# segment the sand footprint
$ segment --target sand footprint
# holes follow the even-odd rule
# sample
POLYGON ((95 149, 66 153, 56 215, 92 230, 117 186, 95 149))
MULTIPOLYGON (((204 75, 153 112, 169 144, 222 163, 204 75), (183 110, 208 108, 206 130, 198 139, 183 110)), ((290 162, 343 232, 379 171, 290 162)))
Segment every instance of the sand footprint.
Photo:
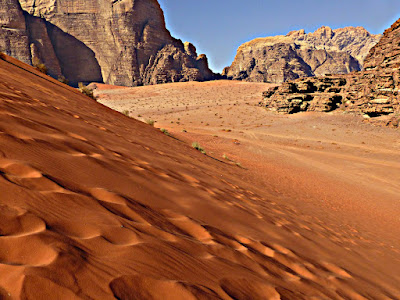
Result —
POLYGON ((140 275, 132 275, 130 276, 123 276, 115 279, 110 283, 110 287, 117 299, 133 299, 132 296, 131 291, 135 291, 135 299, 150 300, 158 299, 171 300, 187 300, 206 299, 215 300, 221 298, 213 291, 204 286, 194 285, 173 280, 157 279, 140 275))
POLYGON ((101 236, 101 233, 98 227, 89 223, 81 223, 64 221, 60 221, 60 222, 56 224, 52 224, 52 230, 62 234, 71 238, 86 240, 92 239, 101 236))
POLYGON ((309 270, 315 269, 312 264, 308 263, 307 262, 307 266, 299 259, 288 256, 281 253, 277 253, 274 257, 275 260, 289 269, 293 271, 300 277, 305 278, 310 280, 314 280, 316 277, 314 273, 309 270))
MULTIPOLYGON (((254 251, 266 256, 274 259, 278 263, 285 266, 289 269, 293 271, 301 277, 313 280, 315 276, 309 269, 313 267, 310 263, 306 266, 300 263, 300 260, 279 252, 278 252, 270 247, 265 246, 264 244, 256 241, 248 241, 246 244, 247 247, 254 252, 254 251)), ((286 253, 290 253, 288 249, 275 245, 280 251, 284 251, 286 253)), ((292 274, 288 276, 292 279, 292 274)))
POLYGON ((109 191, 102 188, 94 188, 89 190, 90 194, 99 201, 99 204, 103 206, 107 210, 112 213, 126 220, 138 223, 149 224, 147 220, 127 205, 127 200, 121 196, 109 191))
POLYGON ((9 175, 4 176, 11 182, 12 182, 17 185, 21 186, 30 190, 34 190, 39 192, 48 193, 57 192, 62 193, 67 191, 49 178, 43 176, 38 178, 28 178, 9 175))
POLYGON ((43 220, 24 209, 16 207, 12 207, 7 205, 0 204, 0 237, 4 236, 13 237, 17 237, 35 234, 46 230, 46 224, 43 220))
POLYGON ((225 278, 220 281, 220 285, 224 292, 234 299, 241 300, 249 299, 258 300, 277 300, 281 299, 280 294, 276 291, 274 287, 268 283, 253 279, 247 278, 225 278))
POLYGON ((142 242, 142 238, 141 240, 138 235, 131 230, 128 229, 124 227, 111 227, 106 230, 103 231, 101 235, 104 238, 109 242, 115 245, 124 246, 130 246, 138 244, 142 242))
POLYGON ((186 182, 193 187, 197 188, 201 187, 200 182, 201 181, 192 176, 184 173, 182 173, 179 175, 183 178, 181 180, 185 182, 186 182))
POLYGON ((29 236, 16 237, 0 237, 0 263, 12 265, 19 265, 42 266, 48 265, 54 261, 58 255, 58 252, 56 251, 44 242, 36 235, 27 235, 29 236), (36 251, 32 251, 33 248, 36 251))
POLYGON ((246 252, 248 249, 235 239, 235 238, 228 234, 213 227, 209 226, 205 226, 205 227, 212 236, 213 240, 218 243, 222 245, 237 251, 246 252))
POLYGON ((192 237, 203 243, 207 244, 211 244, 215 242, 213 242, 213 238, 207 230, 202 226, 196 222, 189 218, 185 216, 177 216, 175 217, 167 219, 174 225, 192 237))
POLYGON ((87 142, 87 139, 82 136, 72 132, 67 132, 67 135, 75 139, 85 142, 87 142))
POLYGON ((322 265, 324 268, 340 277, 347 278, 352 278, 352 277, 348 272, 341 268, 333 264, 327 262, 323 262, 322 265))
POLYGON ((28 165, 20 162, 7 160, 0 160, 0 174, 7 180, 15 184, 31 190, 42 192, 68 192, 55 182, 49 178, 43 175, 42 173, 28 165))
POLYGON ((175 242, 179 240, 178 239, 177 235, 163 230, 151 225, 152 224, 135 224, 135 229, 142 233, 153 237, 157 239, 158 240, 163 240, 171 242, 175 242))
POLYGON ((10 160, 6 159, 1 159, 0 162, 0 170, 5 173, 14 176, 18 176, 22 178, 39 178, 43 175, 40 172, 29 166, 25 164, 10 160))
POLYGON ((271 248, 266 246, 259 242, 255 241, 250 241, 252 242, 246 243, 246 247, 263 255, 270 257, 274 257, 276 253, 276 251, 271 248))
POLYGON ((32 299, 32 297, 39 299, 69 299, 80 300, 84 299, 77 295, 71 290, 54 282, 50 279, 34 275, 28 275, 28 274, 23 277, 23 280, 21 292, 20 299, 32 299))
POLYGON ((95 198, 104 202, 113 203, 115 204, 126 205, 126 200, 122 197, 114 193, 102 188, 92 188, 94 189, 90 189, 90 194, 95 198))
POLYGON ((272 248, 281 253, 294 258, 298 258, 297 257, 291 250, 284 247, 278 244, 272 244, 271 247, 272 248))
POLYGON ((44 221, 34 215, 28 213, 18 216, 9 215, 5 215, 0 212, 1 217, 0 222, 0 237, 4 236, 13 237, 19 237, 36 234, 42 232, 46 230, 46 225, 44 221))

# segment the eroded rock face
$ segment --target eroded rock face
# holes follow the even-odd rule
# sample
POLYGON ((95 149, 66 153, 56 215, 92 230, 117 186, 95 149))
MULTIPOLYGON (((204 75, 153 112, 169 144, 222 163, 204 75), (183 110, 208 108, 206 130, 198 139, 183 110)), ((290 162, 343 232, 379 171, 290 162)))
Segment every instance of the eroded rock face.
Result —
POLYGON ((400 116, 400 18, 390 29, 386 30, 380 42, 372 48, 364 63, 365 71, 350 74, 315 78, 305 78, 285 83, 278 87, 275 87, 263 93, 264 101, 259 103, 270 110, 289 114, 304 111, 316 111, 327 112, 339 109, 350 112, 361 113, 371 122, 395 127, 399 127, 400 116))
POLYGON ((268 82, 279 83, 303 77, 318 76, 329 74, 344 74, 361 70, 363 62, 369 50, 378 42, 380 35, 371 35, 363 27, 350 27, 333 30, 328 27, 322 27, 312 33, 306 34, 304 30, 293 31, 284 36, 279 36, 256 39, 240 46, 234 61, 230 67, 224 69, 223 74, 232 79, 261 82, 268 82))
POLYGON ((26 63, 31 63, 29 48, 27 47, 28 43, 28 36, 26 28, 25 18, 19 4, 17 0, 0 0, 0 49, 7 54, 16 58, 26 63))
POLYGON ((205 80, 212 79, 214 75, 208 67, 203 56, 198 57, 194 45, 186 47, 181 41, 173 38, 165 27, 163 12, 156 0, 78 0, 19 0, 1 0, 8 5, 12 5, 12 9, 1 10, 0 18, 7 21, 6 17, 11 18, 21 18, 18 22, 9 22, 12 29, 17 29, 14 24, 18 24, 21 35, 25 33, 25 38, 20 44, 3 42, 8 36, 2 33, 0 49, 26 62, 32 62, 32 57, 37 57, 48 67, 50 74, 56 76, 63 75, 73 83, 97 81, 113 84, 131 86, 161 83, 174 81, 205 80), (15 53, 15 44, 22 54, 15 53), (170 62, 176 58, 178 62, 170 62))
POLYGON ((388 29, 384 32, 383 36, 380 41, 375 47, 371 49, 365 61, 365 70, 374 70, 378 71, 383 70, 394 70, 399 69, 400 65, 400 18, 388 29))

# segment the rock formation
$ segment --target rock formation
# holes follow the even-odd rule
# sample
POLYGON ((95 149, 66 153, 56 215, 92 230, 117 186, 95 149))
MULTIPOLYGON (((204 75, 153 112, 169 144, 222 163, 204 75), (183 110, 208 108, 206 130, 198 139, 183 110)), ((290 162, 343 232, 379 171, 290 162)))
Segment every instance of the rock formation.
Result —
POLYGON ((0 50, 2 50, 8 54, 26 63, 30 63, 30 55, 28 46, 28 37, 27 33, 26 28, 25 18, 19 4, 17 0, 0 0, 0 50))
POLYGON ((361 70, 363 61, 371 48, 378 42, 380 35, 372 35, 362 27, 349 27, 334 30, 324 26, 312 33, 306 34, 304 30, 293 31, 284 36, 269 37, 256 39, 240 46, 234 61, 231 66, 224 69, 223 74, 231 79, 261 82, 268 82, 279 83, 303 77, 318 76, 329 74, 344 74, 361 70))
POLYGON ((208 67, 207 58, 203 55, 197 56, 195 47, 190 44, 185 45, 179 40, 172 37, 166 28, 163 13, 157 0, 121 0, 117 1, 107 0, 19 0, 1 0, 0 21, 2 26, 0 30, 0 50, 25 62, 40 61, 47 66, 51 75, 56 76, 64 75, 72 83, 98 81, 113 84, 130 86, 194 80, 210 80, 214 75, 208 67))
POLYGON ((346 111, 364 114, 370 121, 395 127, 399 126, 400 116, 400 31, 400 18, 390 29, 386 30, 378 44, 372 48, 364 62, 364 71, 345 75, 329 76, 318 78, 309 78, 288 82, 264 92, 264 100, 261 104, 271 110, 283 113, 294 113, 302 111, 320 111, 325 112, 340 109, 346 111))

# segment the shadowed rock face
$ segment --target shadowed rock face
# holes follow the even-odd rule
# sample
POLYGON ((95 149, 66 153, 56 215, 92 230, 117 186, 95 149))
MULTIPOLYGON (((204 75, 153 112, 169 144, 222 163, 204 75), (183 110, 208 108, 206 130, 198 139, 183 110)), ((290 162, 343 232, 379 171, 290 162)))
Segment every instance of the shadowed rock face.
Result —
POLYGON ((350 27, 333 30, 328 27, 322 27, 313 33, 306 34, 304 30, 293 31, 285 36, 279 36, 256 39, 240 46, 234 61, 231 66, 224 69, 223 74, 229 78, 248 81, 281 83, 303 77, 318 76, 329 74, 344 74, 361 70, 363 62, 369 50, 378 42, 380 35, 371 35, 363 27, 350 27))
POLYGON ((294 113, 302 111, 319 111, 326 112, 335 110, 339 108, 345 111, 363 113, 368 120, 378 124, 398 127, 400 120, 400 47, 400 18, 390 29, 386 30, 378 44, 372 48, 364 62, 364 71, 345 75, 331 76, 316 78, 299 79, 292 82, 287 82, 279 87, 273 88, 263 93, 264 101, 259 103, 271 110, 283 113, 294 113))
POLYGON ((26 28, 25 18, 22 11, 19 6, 18 1, 14 0, 0 0, 0 49, 7 54, 16 58, 26 63, 30 63, 31 62, 29 50, 28 46, 28 37, 27 33, 26 28))
POLYGON ((181 41, 173 38, 165 27, 163 12, 156 0, 122 0, 118 1, 104 0, 35 0, 1 0, 11 8, 0 9, 0 21, 8 22, 13 34, 3 28, 0 37, 0 49, 29 64, 35 56, 48 67, 50 74, 54 76, 64 75, 71 83, 101 81, 111 84, 131 86, 152 84, 177 81, 202 80, 212 79, 214 75, 208 67, 206 59, 202 56, 198 57, 194 45, 185 47, 181 41), (17 44, 14 30, 18 30, 18 37, 23 36, 17 44), (19 22, 13 22, 14 18, 19 22))

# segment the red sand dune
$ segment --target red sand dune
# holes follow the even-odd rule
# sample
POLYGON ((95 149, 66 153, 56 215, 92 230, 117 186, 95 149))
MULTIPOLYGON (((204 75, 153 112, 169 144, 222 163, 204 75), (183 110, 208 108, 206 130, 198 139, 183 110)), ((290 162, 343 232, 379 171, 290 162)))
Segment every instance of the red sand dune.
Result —
POLYGON ((316 214, 305 214, 290 206, 262 184, 251 181, 248 171, 204 155, 182 142, 165 135, 158 130, 103 106, 60 83, 11 58, 0 60, 0 291, 2 298, 43 299, 379 299, 400 299, 400 256, 397 235, 393 235, 393 243, 369 236, 369 232, 360 232, 348 224, 323 222, 316 214))

